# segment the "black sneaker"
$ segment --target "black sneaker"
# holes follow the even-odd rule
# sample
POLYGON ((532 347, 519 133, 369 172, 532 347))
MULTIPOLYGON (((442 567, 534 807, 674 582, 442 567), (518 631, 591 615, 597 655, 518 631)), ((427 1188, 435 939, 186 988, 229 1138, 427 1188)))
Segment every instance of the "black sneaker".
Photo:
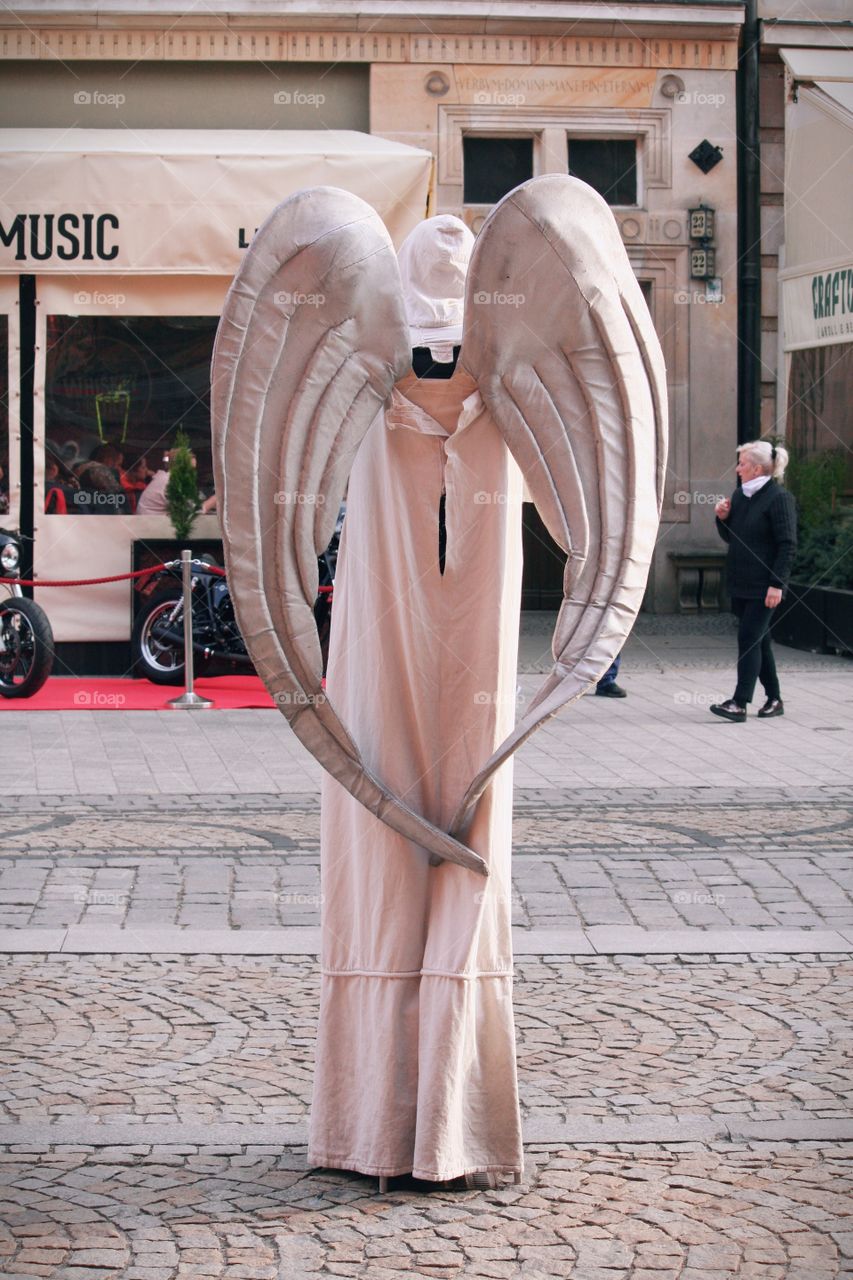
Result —
POLYGON ((759 718, 767 718, 784 715, 784 705, 781 699, 767 699, 763 707, 758 710, 757 714, 759 718))
POLYGON ((627 696, 627 691, 616 683, 612 681, 610 684, 596 688, 596 695, 599 696, 614 698, 623 698, 627 696))
POLYGON ((712 704, 709 709, 713 714, 735 722, 741 722, 745 721, 747 713, 746 708, 741 706, 732 699, 730 699, 720 704, 712 704))

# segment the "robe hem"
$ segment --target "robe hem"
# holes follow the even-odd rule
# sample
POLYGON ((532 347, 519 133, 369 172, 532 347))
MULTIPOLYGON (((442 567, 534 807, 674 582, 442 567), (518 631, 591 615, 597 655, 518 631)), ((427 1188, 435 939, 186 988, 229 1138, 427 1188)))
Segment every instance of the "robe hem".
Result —
POLYGON ((321 977, 360 977, 398 979, 408 979, 430 977, 443 977, 469 981, 484 979, 514 979, 514 970, 504 970, 465 972, 434 969, 424 969, 409 971, 377 971, 362 969, 321 969, 321 977))
POLYGON ((337 1169, 361 1173, 367 1176, 396 1177, 409 1175, 423 1181, 447 1182, 467 1175, 481 1172, 511 1175, 524 1173, 523 1161, 516 1163, 469 1164, 447 1172, 419 1169, 410 1165, 394 1166, 384 1166, 361 1162, 349 1157, 316 1155, 309 1150, 308 1163, 314 1168, 337 1169))

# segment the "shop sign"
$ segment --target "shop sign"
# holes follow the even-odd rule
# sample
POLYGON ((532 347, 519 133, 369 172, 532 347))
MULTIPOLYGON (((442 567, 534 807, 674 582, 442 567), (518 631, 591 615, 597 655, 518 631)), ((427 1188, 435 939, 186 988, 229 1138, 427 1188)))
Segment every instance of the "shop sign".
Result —
POLYGON ((434 160, 428 151, 355 132, 281 131, 268 138, 251 131, 228 131, 221 145, 216 131, 135 130, 126 152, 118 130, 0 129, 0 272, 12 274, 195 274, 233 276, 255 231, 286 196, 304 187, 335 185, 359 195, 375 208, 397 243, 424 214, 434 160))
POLYGON ((843 264, 789 278, 782 277, 784 306, 785 350, 792 350, 853 341, 853 264, 843 264))
POLYGON ((114 260, 120 252, 113 233, 119 229, 119 217, 111 213, 25 213, 18 212, 10 218, 0 219, 0 244, 11 251, 16 263, 49 262, 55 260, 89 262, 114 260))

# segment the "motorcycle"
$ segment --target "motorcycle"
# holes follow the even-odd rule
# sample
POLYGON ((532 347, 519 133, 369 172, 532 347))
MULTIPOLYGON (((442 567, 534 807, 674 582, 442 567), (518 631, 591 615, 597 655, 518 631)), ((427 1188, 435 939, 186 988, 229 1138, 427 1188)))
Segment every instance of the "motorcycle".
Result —
MULTIPOLYGON (((150 578, 142 579, 137 586, 138 591, 149 598, 135 620, 132 636, 132 653, 135 673, 161 685, 182 685, 185 677, 182 571, 181 561, 172 561, 150 578)), ((251 669, 251 663, 237 625, 226 580, 215 572, 215 563, 209 556, 192 562, 191 591, 193 632, 194 672, 196 676, 209 675, 215 663, 251 669)))
MULTIPOLYGON (((0 584, 0 696, 7 698, 24 698, 33 696, 44 684, 52 671, 55 651, 52 628, 45 612, 36 602, 25 597, 19 582, 0 584)), ((20 577, 20 547, 17 535, 0 528, 0 577, 16 579, 20 577)))
MULTIPOLYGON (((146 597, 146 603, 137 616, 132 633, 132 654, 135 672, 157 684, 179 685, 184 683, 185 673, 183 614, 182 567, 180 561, 172 561, 151 577, 140 580, 136 590, 146 597)), ((252 672, 253 668, 237 623, 228 583, 211 556, 193 561, 191 583, 194 665, 194 676, 223 674, 228 671, 252 672)), ((327 664, 337 550, 344 512, 342 507, 331 544, 318 559, 319 583, 314 612, 323 658, 323 674, 327 664)))

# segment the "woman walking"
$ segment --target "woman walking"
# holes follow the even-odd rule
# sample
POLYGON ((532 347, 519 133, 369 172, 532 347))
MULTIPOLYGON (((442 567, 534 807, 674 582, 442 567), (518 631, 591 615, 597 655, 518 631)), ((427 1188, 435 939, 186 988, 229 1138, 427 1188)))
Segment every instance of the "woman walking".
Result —
POLYGON ((786 587, 796 546, 796 510, 793 497, 780 485, 789 457, 786 449, 766 441, 754 441, 739 446, 737 472, 742 484, 730 499, 722 499, 715 508, 717 530, 728 545, 727 576, 733 611, 738 619, 738 647, 737 684, 732 698, 710 707, 711 713, 736 722, 744 721, 758 679, 764 688, 766 701, 757 713, 761 719, 785 714, 771 643, 770 621, 786 587))

